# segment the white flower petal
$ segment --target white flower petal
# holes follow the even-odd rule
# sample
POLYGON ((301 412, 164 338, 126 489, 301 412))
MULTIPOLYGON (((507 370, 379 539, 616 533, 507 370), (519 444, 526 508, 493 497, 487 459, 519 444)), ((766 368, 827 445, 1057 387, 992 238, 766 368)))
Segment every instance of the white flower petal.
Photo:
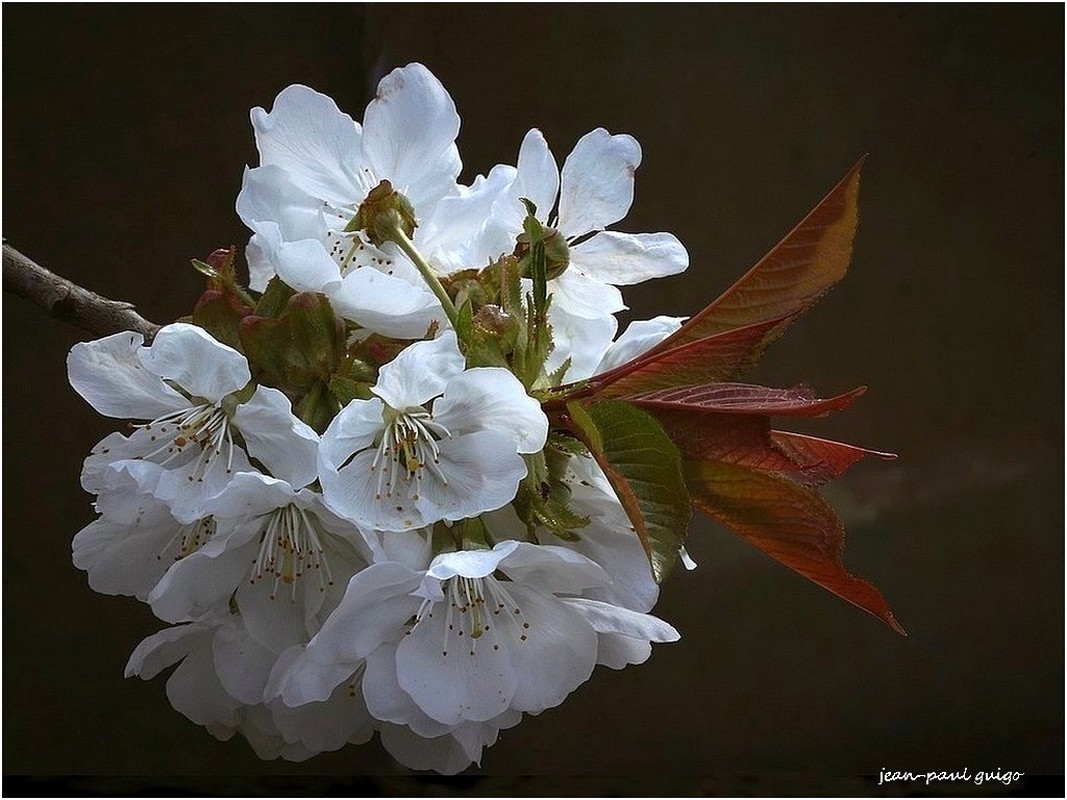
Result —
POLYGON ((413 203, 417 216, 426 214, 426 207, 445 195, 453 185, 461 167, 454 143, 460 127, 460 120, 453 101, 439 81, 422 64, 414 63, 394 70, 379 83, 377 94, 365 111, 362 147, 364 163, 377 179, 387 179, 413 203))
POLYGON ((139 520, 146 525, 162 524, 173 518, 166 506, 155 498, 149 490, 144 490, 146 468, 143 461, 136 460, 142 453, 134 447, 134 442, 116 432, 110 434, 98 443, 84 463, 81 477, 83 488, 88 492, 98 494, 94 505, 97 511, 113 521, 132 525, 139 520))
POLYGON ((174 708, 198 725, 236 728, 239 724, 241 703, 226 693, 215 672, 211 647, 204 647, 189 654, 167 681, 166 688, 167 696, 174 708))
POLYGON ((248 580, 241 580, 235 599, 248 633, 256 642, 276 653, 280 652, 293 645, 305 642, 309 637, 306 608, 303 600, 305 591, 308 587, 300 579, 287 583, 270 575, 264 575, 253 583, 248 580))
POLYGON ((527 394, 521 382, 510 372, 504 369, 487 367, 467 370, 449 380, 442 397, 435 401, 433 408, 434 420, 451 432, 454 436, 478 430, 494 430, 511 437, 518 453, 537 453, 544 447, 548 432, 548 421, 539 403, 527 394))
POLYGON ((160 328, 149 348, 139 351, 138 356, 143 366, 160 377, 172 380, 190 394, 217 404, 227 395, 244 387, 251 379, 247 361, 238 351, 217 341, 200 327, 184 323, 174 323, 160 328))
MULTIPOLYGON (((521 145, 516 166, 517 171, 513 192, 514 197, 528 199, 536 205, 538 219, 544 222, 548 221, 555 205, 560 183, 559 170, 555 159, 541 131, 535 128, 530 130, 525 136, 521 145)), ((525 216, 525 209, 517 202, 520 228, 522 220, 525 216)))
MULTIPOLYGON (((284 757, 299 761, 310 756, 302 746, 289 747, 274 726, 272 715, 263 705, 243 706, 239 711, 239 730, 258 757, 263 760, 271 760, 284 757)), ((232 736, 232 731, 225 726, 214 727, 209 725, 208 730, 217 736, 222 733, 223 737, 232 736)))
POLYGON ((163 382, 156 373, 144 368, 138 356, 144 340, 140 333, 122 332, 94 341, 75 344, 67 358, 68 377, 73 388, 99 413, 113 418, 150 420, 189 406, 188 400, 163 382))
POLYGON ((569 358, 570 366, 563 378, 563 382, 581 380, 591 376, 609 346, 617 330, 617 319, 610 315, 591 318, 584 318, 572 315, 553 304, 550 308, 549 317, 555 346, 546 363, 546 370, 550 373, 556 370, 569 358))
POLYGON ((298 292, 316 292, 331 295, 336 292, 340 292, 343 284, 339 268, 319 241, 310 240, 279 243, 274 252, 273 259, 276 272, 283 282, 298 292))
POLYGON ((327 288, 326 291, 337 313, 369 330, 392 338, 416 339, 424 337, 433 322, 447 325, 447 320, 439 301, 429 289, 368 267, 351 270, 336 288, 327 288))
POLYGON ((673 642, 679 639, 680 635, 674 627, 654 616, 633 611, 609 603, 583 598, 561 598, 563 602, 582 615, 598 633, 615 633, 652 642, 673 642))
POLYGON ((362 685, 362 693, 369 712, 376 720, 406 725, 419 735, 428 738, 445 735, 451 727, 430 718, 400 686, 397 679, 396 645, 387 643, 375 650, 367 659, 362 685))
MULTIPOLYGON (((515 541, 499 542, 492 550, 469 550, 443 553, 435 557, 427 571, 424 585, 428 582, 446 580, 453 577, 481 578, 491 575, 499 566, 502 561, 513 553, 522 544, 515 541)), ((433 595, 420 591, 420 596, 440 599, 440 591, 433 595)))
POLYGON ((516 546, 501 562, 499 568, 513 580, 529 586, 536 586, 540 591, 550 593, 577 593, 592 587, 603 586, 612 580, 602 567, 581 554, 567 548, 549 545, 535 545, 524 542, 511 542, 516 546))
POLYGON ((237 522, 260 516, 297 500, 298 494, 288 482, 253 472, 242 472, 234 476, 224 490, 204 503, 202 507, 204 515, 211 515, 219 519, 237 522))
POLYGON ((281 235, 275 229, 269 238, 259 233, 254 233, 250 239, 245 249, 245 256, 249 273, 249 288, 260 293, 265 291, 271 279, 276 276, 276 260, 274 256, 281 235))
POLYGON ((597 663, 619 671, 629 665, 643 664, 651 655, 652 651, 651 644, 646 640, 633 638, 618 634, 604 633, 598 635, 598 652, 597 663))
MULTIPOLYGON (((358 453, 340 470, 320 464, 320 481, 326 506, 335 514, 363 528, 370 529, 380 528, 379 522, 384 518, 380 507, 390 499, 385 497, 379 487, 379 471, 373 464, 376 454, 375 450, 365 450, 358 453)), ((391 520, 396 515, 391 512, 384 519, 391 520)))
POLYGON ((432 535, 430 531, 416 530, 415 531, 373 532, 368 538, 373 555, 373 562, 392 561, 403 565, 413 570, 421 571, 426 569, 433 558, 432 545, 432 535))
POLYGON ((456 194, 442 199, 435 207, 432 216, 416 230, 414 238, 415 244, 437 271, 445 274, 467 268, 481 268, 501 255, 514 249, 514 233, 492 224, 494 207, 503 199, 514 180, 515 169, 504 165, 498 165, 491 170, 488 177, 478 176, 471 188, 459 187, 456 194))
POLYGON ((417 499, 413 497, 414 492, 395 493, 378 510, 378 528, 404 530, 414 527, 423 527, 439 520, 459 520, 501 507, 511 501, 527 471, 525 463, 517 453, 510 437, 495 431, 484 430, 440 441, 439 471, 447 480, 446 484, 436 472, 427 470, 422 480, 417 499), (410 496, 413 500, 413 506, 406 501, 410 496))
POLYGON ((380 737, 383 746, 393 758, 408 768, 418 770, 432 770, 442 775, 454 775, 469 767, 472 761, 458 741, 449 735, 428 739, 414 733, 406 727, 394 725, 383 725, 380 731, 380 737))
POLYGON ((557 598, 544 595, 523 585, 515 585, 508 588, 512 598, 522 610, 522 615, 531 627, 524 629, 525 641, 513 636, 508 648, 511 659, 519 679, 511 705, 514 709, 535 714, 559 704, 575 689, 589 678, 596 663, 597 639, 592 627, 576 612, 557 598))
POLYGON ((453 613, 446 599, 423 617, 397 647, 396 668, 398 683, 428 716, 446 725, 455 725, 465 720, 482 721, 489 720, 508 708, 519 682, 507 648, 502 642, 503 632, 494 624, 477 639, 471 637, 471 626, 457 613, 453 613))
POLYGON ((601 127, 581 137, 566 160, 562 169, 558 227, 567 239, 602 229, 624 218, 633 201, 634 173, 641 160, 641 148, 634 138, 626 134, 611 135, 601 127))
POLYGON ((373 734, 372 722, 359 692, 342 685, 337 688, 327 701, 308 703, 295 708, 288 707, 280 701, 275 701, 269 705, 274 723, 281 735, 289 742, 297 742, 308 749, 312 754, 337 750, 352 741, 359 743, 367 742, 373 734))
POLYGON ((285 650, 277 661, 265 688, 264 693, 266 700, 281 698, 282 703, 291 707, 300 707, 308 703, 328 701, 336 690, 348 691, 344 684, 353 676, 354 666, 342 663, 323 664, 310 659, 303 645, 298 645, 285 650))
POLYGON ((252 108, 251 117, 262 164, 279 166, 287 171, 295 184, 312 196, 344 203, 361 200, 358 181, 361 141, 360 126, 339 110, 332 99, 305 86, 292 84, 279 94, 270 113, 261 108, 252 108))
POLYGON ((262 528, 253 522, 238 527, 230 533, 220 531, 200 549, 172 564, 149 595, 148 601, 157 617, 169 622, 180 622, 200 617, 226 601, 238 585, 248 574, 255 546, 251 540, 262 528))
MULTIPOLYGON (((142 490, 152 492, 167 505, 176 519, 181 522, 192 522, 202 517, 204 504, 224 489, 236 474, 254 471, 243 451, 234 445, 231 452, 216 453, 209 450, 201 450, 200 445, 186 448, 187 455, 165 466, 146 461, 139 472, 142 490)), ((136 431, 135 438, 143 432, 136 431)))
POLYGON ((553 304, 566 313, 588 319, 597 319, 613 314, 626 308, 621 292, 615 287, 585 274, 573 264, 558 277, 549 282, 549 290, 553 297, 553 304))
POLYGON ((522 712, 509 710, 487 722, 465 722, 457 726, 452 730, 450 735, 459 742, 467 756, 479 766, 483 749, 495 743, 501 729, 512 727, 520 722, 522 718, 522 712))
POLYGON ((365 658, 385 641, 397 641, 403 634, 405 623, 417 610, 421 601, 409 595, 418 585, 422 575, 395 563, 387 562, 372 565, 353 576, 342 601, 308 645, 307 658, 320 664, 345 663, 353 665, 365 658))
POLYGON ((630 361, 658 344, 679 329, 686 318, 682 317, 658 316, 649 320, 632 321, 623 333, 607 350, 596 368, 595 374, 606 372, 630 361))
POLYGON ((263 462, 273 476, 286 481, 296 489, 305 486, 317 478, 317 453, 319 441, 318 434, 293 414, 290 400, 278 389, 259 385, 249 401, 238 406, 233 418, 245 441, 249 454, 263 462))
POLYGON ((145 680, 149 680, 194 650, 208 648, 215 628, 199 623, 191 623, 166 628, 142 640, 132 652, 125 669, 125 677, 138 676, 145 680))
POLYGON ((633 234, 603 231, 570 249, 571 268, 577 268, 588 276, 612 285, 632 285, 649 279, 673 275, 684 271, 689 265, 688 253, 679 240, 671 233, 655 233, 633 234))
POLYGON ((443 392, 448 382, 464 371, 465 359, 458 346, 455 333, 449 329, 433 340, 415 342, 400 352, 395 358, 380 369, 378 381, 372 391, 393 409, 399 410, 423 405, 443 392))
POLYGON ((687 551, 684 545, 679 547, 679 555, 681 562, 686 570, 691 571, 696 569, 698 565, 692 558, 687 551))
MULTIPOLYGON (((658 599, 659 589, 652 576, 647 556, 624 513, 609 519, 594 519, 586 526, 578 531, 579 539, 574 542, 560 542, 561 545, 585 555, 603 568, 611 578, 610 584, 589 589, 584 595, 642 612, 650 610, 658 599)), ((580 503, 575 503, 575 510, 579 513, 588 513, 580 503)))
POLYGON ((177 535, 179 524, 172 519, 157 525, 134 525, 117 523, 105 518, 100 518, 82 529, 74 538, 72 545, 74 565, 88 573, 88 583, 93 590, 103 594, 135 596, 143 602, 170 564, 158 558, 169 542, 177 535))
POLYGON ((353 454, 370 446, 383 426, 383 415, 384 405, 380 399, 372 398, 368 400, 354 399, 336 415, 321 438, 319 450, 320 473, 335 473, 353 454))
POLYGON ((212 652, 215 671, 222 686, 231 697, 247 705, 255 705, 263 702, 263 691, 276 659, 276 654, 259 644, 238 624, 220 626, 212 641, 212 652))
MULTIPOLYGON (((291 174, 276 166, 245 168, 242 179, 242 186, 236 202, 236 211, 244 223, 252 230, 267 239, 262 244, 267 250, 267 254, 273 258, 278 243, 305 240, 321 241, 327 227, 321 199, 317 199, 293 183, 291 174)), ((334 263, 334 273, 338 269, 334 263)))

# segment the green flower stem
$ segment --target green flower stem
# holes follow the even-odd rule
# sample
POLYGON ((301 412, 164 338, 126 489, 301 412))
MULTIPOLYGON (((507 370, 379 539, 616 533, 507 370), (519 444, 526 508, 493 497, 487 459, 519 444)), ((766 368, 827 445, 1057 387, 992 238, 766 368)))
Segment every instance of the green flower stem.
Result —
POLYGON ((457 329, 458 312, 452 300, 429 264, 418 251, 411 240, 397 223, 388 227, 389 238, 397 244, 416 266, 426 283, 438 298, 453 328, 457 329))

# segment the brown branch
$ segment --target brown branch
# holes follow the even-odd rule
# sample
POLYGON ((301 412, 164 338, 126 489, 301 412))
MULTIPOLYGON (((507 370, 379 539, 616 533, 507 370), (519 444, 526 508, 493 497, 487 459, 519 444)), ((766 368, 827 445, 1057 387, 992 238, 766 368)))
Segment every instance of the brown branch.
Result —
POLYGON ((161 327, 141 317, 130 303, 105 298, 49 271, 4 242, 3 247, 3 289, 34 302, 50 315, 99 336, 125 331, 141 332, 149 341, 161 327))

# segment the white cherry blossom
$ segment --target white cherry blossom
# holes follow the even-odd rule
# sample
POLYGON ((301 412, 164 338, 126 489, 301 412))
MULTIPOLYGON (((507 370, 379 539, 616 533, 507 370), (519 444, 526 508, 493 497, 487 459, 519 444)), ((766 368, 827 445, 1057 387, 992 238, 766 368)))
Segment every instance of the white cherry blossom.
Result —
POLYGON ((137 479, 138 487, 165 502, 179 522, 193 522, 202 518, 202 502, 220 492, 236 473, 254 471, 247 455, 257 458, 274 474, 302 487, 314 479, 318 435, 293 415, 288 399, 279 390, 258 386, 244 409, 235 395, 246 387, 251 377, 246 358, 196 326, 177 322, 160 329, 150 346, 144 346, 141 333, 121 333, 73 347, 68 358, 68 376, 73 387, 101 414, 122 419, 147 420, 129 436, 113 433, 97 445, 83 467, 83 484, 88 491, 99 492, 107 469, 123 467, 137 479))
POLYGON ((381 368, 373 399, 352 401, 333 420, 321 439, 319 475, 327 507, 367 529, 398 531, 420 528, 440 520, 460 520, 510 503, 527 469, 521 454, 538 452, 544 445, 549 424, 537 401, 527 395, 521 383, 507 370, 496 368, 466 369, 453 332, 447 331, 436 340, 414 343, 381 368))
POLYGON ((262 165, 246 171, 236 210, 254 234, 247 248, 253 288, 261 291, 274 273, 298 291, 325 292, 340 314, 373 331, 402 338, 420 338, 432 322, 446 323, 439 304, 407 257, 392 242, 376 246, 361 232, 348 229, 363 200, 384 179, 411 202, 419 223, 414 239, 421 252, 443 270, 482 265, 483 251, 477 244, 495 198, 512 177, 515 170, 501 167, 469 188, 456 184, 461 165, 455 143, 460 121, 453 102, 439 81, 422 64, 412 63, 385 76, 366 110, 362 126, 340 111, 331 99, 299 84, 287 88, 278 96, 270 113, 258 107, 251 112, 262 165))
POLYGON ((558 230, 570 246, 568 269, 548 283, 555 307, 569 316, 593 320, 627 308, 617 287, 682 272, 688 267, 688 253, 673 233, 631 234, 605 230, 626 216, 633 201, 635 171, 641 162, 641 147, 633 137, 623 134, 612 135, 600 127, 581 137, 566 160, 561 172, 540 130, 530 130, 521 145, 513 185, 495 201, 491 236, 513 240, 521 231, 525 210, 519 198, 528 198, 536 205, 539 219, 558 230))
POLYGON ((167 696, 174 708, 224 742, 238 732, 244 736, 260 758, 302 761, 319 753, 339 749, 349 742, 363 743, 373 735, 372 722, 356 687, 340 684, 327 702, 313 702, 293 709, 277 700, 269 703, 264 700, 264 688, 279 655, 260 645, 244 628, 241 617, 227 614, 165 629, 143 640, 132 653, 126 668, 127 678, 136 675, 148 681, 170 665, 179 664, 166 683, 167 696))
POLYGON ((621 657, 615 654, 600 655, 601 638, 668 642, 678 638, 674 628, 651 616, 578 596, 591 587, 608 585, 610 578, 597 564, 570 549, 508 540, 489 550, 469 550, 438 554, 424 571, 395 562, 379 562, 354 576, 343 600, 302 654, 273 676, 266 695, 276 693, 288 705, 327 701, 338 686, 358 675, 370 714, 384 724, 381 739, 395 756, 412 767, 455 771, 478 759, 482 748, 494 742, 498 730, 515 725, 523 713, 537 713, 557 705, 589 677, 598 660, 614 666, 621 657), (424 743, 389 726, 404 726, 424 743))
POLYGON ((194 551, 183 556, 170 567, 147 598, 157 616, 172 623, 196 619, 225 607, 238 609, 249 636, 276 654, 290 646, 308 641, 340 599, 349 578, 364 566, 371 554, 359 531, 349 522, 338 519, 323 506, 320 495, 307 489, 295 490, 286 482, 254 473, 243 473, 203 506, 203 513, 212 519, 213 536, 194 551))

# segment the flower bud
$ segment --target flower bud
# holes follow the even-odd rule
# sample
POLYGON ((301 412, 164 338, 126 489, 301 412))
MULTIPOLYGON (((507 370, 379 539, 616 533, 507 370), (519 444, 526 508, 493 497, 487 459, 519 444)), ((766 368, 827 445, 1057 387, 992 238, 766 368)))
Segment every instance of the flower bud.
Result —
MULTIPOLYGON (((569 267, 569 247, 564 236, 556 229, 545 227, 543 231, 543 240, 545 254, 546 276, 548 280, 559 277, 569 267)), ((517 243, 514 255, 520 259, 520 274, 524 277, 530 277, 530 259, 531 249, 529 236, 525 232, 517 237, 517 243)))

